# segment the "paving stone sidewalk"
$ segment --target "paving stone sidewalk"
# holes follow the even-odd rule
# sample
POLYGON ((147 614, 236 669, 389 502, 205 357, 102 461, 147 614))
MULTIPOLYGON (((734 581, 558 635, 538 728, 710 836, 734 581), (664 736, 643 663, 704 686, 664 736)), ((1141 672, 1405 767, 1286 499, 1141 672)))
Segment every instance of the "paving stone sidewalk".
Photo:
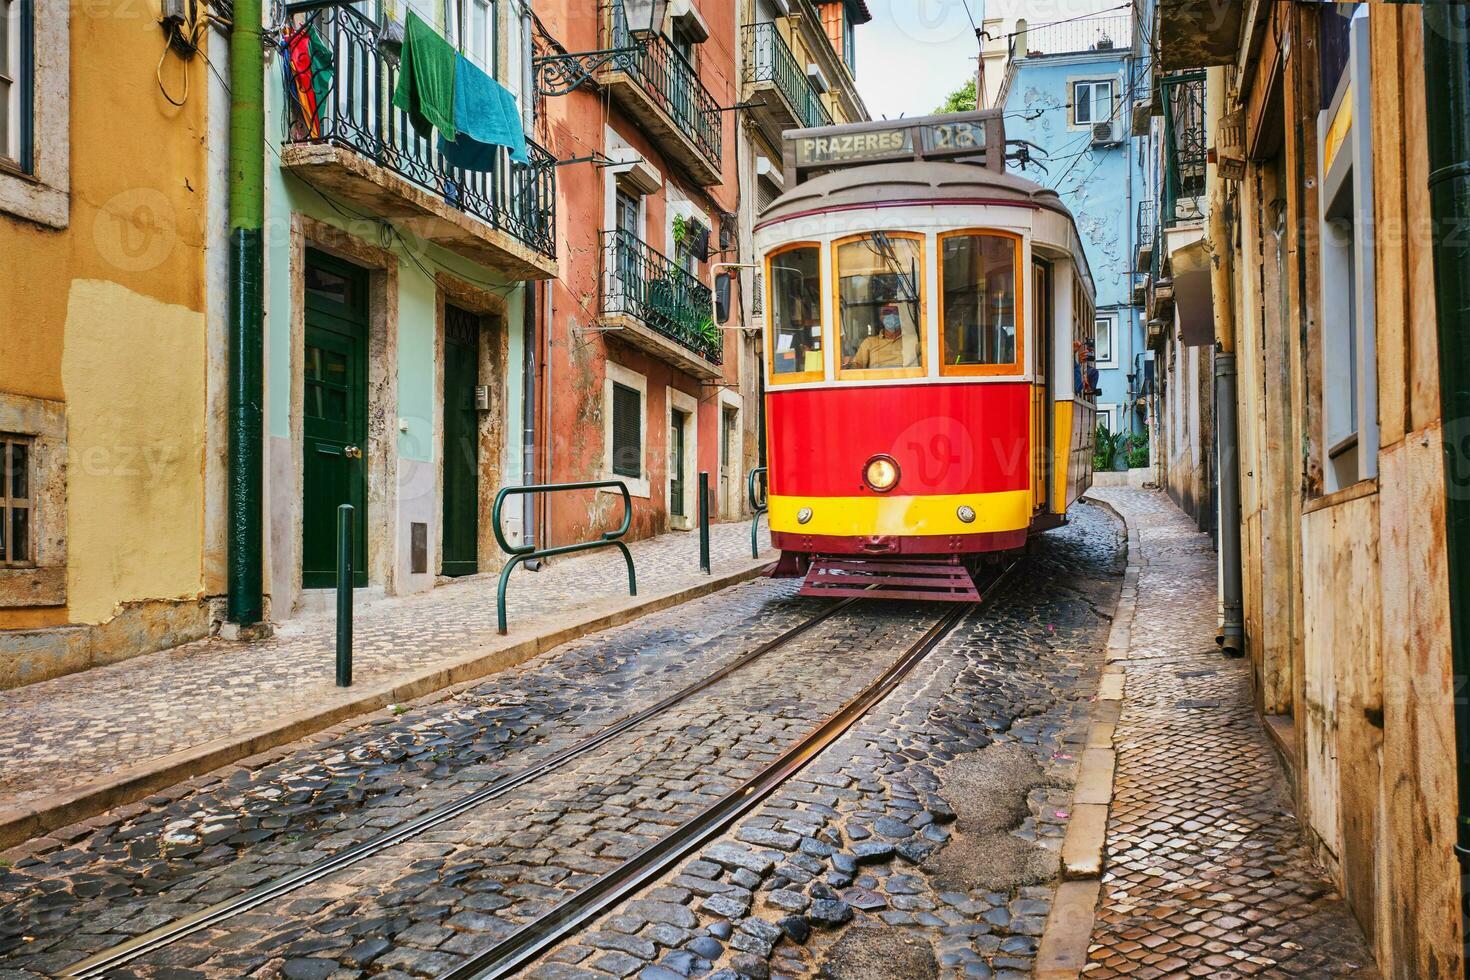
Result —
POLYGON ((1089 493, 1117 509, 1129 524, 1132 550, 1128 562, 1140 570, 1125 670, 1126 692, 1114 740, 1117 762, 1101 898, 1083 975, 1091 978, 1376 976, 1373 959, 1349 910, 1305 849, 1281 769, 1252 706, 1248 661, 1223 658, 1214 642, 1216 561, 1209 539, 1160 492, 1110 488, 1089 493))
MULTIPOLYGON (((345 702, 370 685, 420 675, 471 651, 489 651, 557 631, 581 615, 630 607, 637 601, 696 586, 709 579, 698 570, 698 540, 693 533, 675 532, 630 544, 638 572, 639 600, 629 599, 624 561, 613 548, 558 559, 537 572, 515 571, 508 593, 509 637, 497 636, 495 601, 497 574, 479 575, 411 596, 382 599, 359 608, 354 625, 354 687, 344 690, 334 686, 334 618, 315 614, 291 620, 269 640, 249 643, 212 638, 68 676, 0 692, 0 811, 15 810, 148 762, 221 739, 253 732, 275 720, 345 702)), ((748 521, 711 527, 711 573, 716 578, 751 568, 748 521)))

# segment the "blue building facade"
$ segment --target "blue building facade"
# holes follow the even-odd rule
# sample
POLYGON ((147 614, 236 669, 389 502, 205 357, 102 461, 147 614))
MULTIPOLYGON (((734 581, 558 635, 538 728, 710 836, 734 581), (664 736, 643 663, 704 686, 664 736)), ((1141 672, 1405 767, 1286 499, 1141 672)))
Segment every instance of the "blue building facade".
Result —
POLYGON ((1149 428, 1144 391, 1150 354, 1146 349, 1137 263, 1139 229, 1148 225, 1138 217, 1149 205, 1143 141, 1132 137, 1135 106, 1148 94, 1136 81, 1148 75, 1135 48, 1131 17, 1124 15, 1094 17, 1030 29, 1020 21, 1011 39, 1006 73, 997 101, 1005 112, 1006 138, 1034 143, 1029 156, 1042 166, 1024 165, 1021 174, 1057 191, 1074 215, 1096 284, 1096 366, 1098 370, 1098 419, 1114 432, 1143 433, 1149 428))

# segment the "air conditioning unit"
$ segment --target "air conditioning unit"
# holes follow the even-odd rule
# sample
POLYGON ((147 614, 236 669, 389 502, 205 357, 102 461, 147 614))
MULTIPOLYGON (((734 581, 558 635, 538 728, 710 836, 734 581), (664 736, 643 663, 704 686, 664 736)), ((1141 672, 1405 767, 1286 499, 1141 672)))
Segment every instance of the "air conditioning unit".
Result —
POLYGON ((1117 142, 1113 121, 1094 123, 1092 130, 1092 138, 1091 142, 1093 146, 1107 146, 1117 142))

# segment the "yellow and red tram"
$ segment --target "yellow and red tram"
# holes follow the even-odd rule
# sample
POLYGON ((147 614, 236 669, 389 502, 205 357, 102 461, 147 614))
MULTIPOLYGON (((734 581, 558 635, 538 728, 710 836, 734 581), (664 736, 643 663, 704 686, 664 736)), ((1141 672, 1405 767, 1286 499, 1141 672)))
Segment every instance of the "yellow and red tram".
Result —
POLYGON ((763 268, 769 518, 773 542, 783 553, 776 574, 808 576, 803 592, 830 594, 875 589, 887 594, 966 600, 976 595, 969 574, 983 557, 1021 549, 1030 534, 1064 523, 1067 508, 1090 485, 1094 407, 1089 386, 1094 287, 1072 216, 1054 192, 1006 171, 1003 120, 995 110, 787 132, 784 165, 786 189, 756 220, 756 248, 763 268))

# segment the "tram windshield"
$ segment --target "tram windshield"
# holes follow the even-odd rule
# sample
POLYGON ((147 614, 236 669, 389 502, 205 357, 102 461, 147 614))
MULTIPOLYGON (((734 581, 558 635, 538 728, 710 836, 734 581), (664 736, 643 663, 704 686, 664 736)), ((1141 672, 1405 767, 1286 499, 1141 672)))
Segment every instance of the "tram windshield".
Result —
POLYGON ((943 373, 969 373, 950 368, 1017 364, 1017 239, 993 234, 956 233, 941 236, 940 251, 942 304, 941 327, 943 373))
POLYGON ((772 340, 771 369, 775 376, 788 376, 787 380, 800 380, 789 376, 812 375, 820 376, 823 371, 821 301, 820 247, 812 243, 786 249, 770 257, 767 273, 771 295, 770 299, 772 340))
POLYGON ((922 329, 922 237, 905 233, 871 232, 839 243, 836 252, 838 283, 838 313, 843 375, 850 371, 865 371, 922 369, 924 352, 922 329))

